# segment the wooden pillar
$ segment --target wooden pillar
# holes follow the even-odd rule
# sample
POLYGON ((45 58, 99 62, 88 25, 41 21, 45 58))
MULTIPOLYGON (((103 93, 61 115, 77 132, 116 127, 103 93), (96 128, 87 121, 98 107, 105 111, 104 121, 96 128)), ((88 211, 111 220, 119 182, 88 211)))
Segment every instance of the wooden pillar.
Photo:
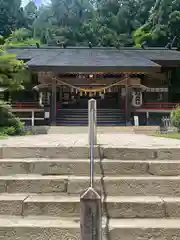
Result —
POLYGON ((128 124, 129 118, 128 120, 129 116, 129 93, 128 89, 129 91, 128 86, 126 82, 125 89, 125 115, 126 125, 128 124))
POLYGON ((126 86, 126 90, 125 103, 125 107, 126 113, 125 111, 126 124, 127 126, 131 125, 131 119, 132 107, 130 102, 131 96, 131 91, 128 86, 127 84, 126 86))
POLYGON ((146 125, 149 125, 149 112, 146 112, 146 125))
POLYGON ((57 111, 56 106, 56 89, 57 91, 56 86, 56 81, 52 81, 52 86, 51 101, 51 125, 55 126, 56 124, 56 109, 57 111))
POLYGON ((167 74, 166 78, 167 76, 168 84, 168 101, 172 102, 171 101, 173 100, 172 95, 172 75, 173 71, 172 70, 168 70, 167 74))
POLYGON ((31 125, 33 128, 35 124, 35 112, 33 110, 32 112, 31 125))
POLYGON ((60 101, 61 104, 62 102, 63 94, 62 89, 62 85, 59 87, 60 91, 59 95, 60 101))
POLYGON ((117 94, 118 94, 117 98, 117 102, 118 106, 120 106, 121 100, 121 93, 120 89, 121 91, 120 86, 118 86, 118 89, 117 94))

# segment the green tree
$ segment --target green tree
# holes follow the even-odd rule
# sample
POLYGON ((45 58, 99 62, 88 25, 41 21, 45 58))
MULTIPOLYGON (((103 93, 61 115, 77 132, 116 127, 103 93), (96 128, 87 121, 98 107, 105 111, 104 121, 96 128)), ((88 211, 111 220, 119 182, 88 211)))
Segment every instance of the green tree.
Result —
POLYGON ((36 5, 34 1, 32 0, 25 6, 24 10, 24 14, 26 21, 27 26, 31 29, 33 24, 38 16, 38 10, 36 5))
MULTIPOLYGON (((53 18, 53 25, 60 27, 60 32, 56 31, 58 34, 57 38, 60 40, 65 40, 68 44, 72 44, 74 45, 79 42, 79 43, 83 42, 84 33, 81 31, 85 23, 85 25, 94 18, 94 9, 91 3, 87 0, 67 0, 69 1, 61 0, 52 0, 51 10, 53 18)), ((57 28, 54 26, 53 29, 54 30, 57 28)))
POLYGON ((138 9, 136 17, 138 21, 141 25, 144 24, 145 24, 149 17, 151 11, 154 6, 154 5, 156 1, 157 0, 139 0, 138 2, 137 0, 138 8, 138 9))
POLYGON ((91 41, 93 45, 112 46, 141 46, 145 41, 148 46, 165 46, 169 40, 176 36, 178 45, 180 32, 179 33, 180 11, 180 0, 93 0, 52 0, 48 6, 42 6, 38 9, 33 0, 31 0, 23 10, 20 8, 20 0, 0 0, 2 7, 0 11, 0 21, 2 28, 0 35, 5 36, 10 34, 10 39, 28 39, 28 43, 35 43, 34 39, 39 39, 44 44, 57 44, 64 42, 70 45, 86 45, 91 41))
POLYGON ((146 21, 145 24, 135 31, 134 35, 134 39, 136 43, 141 44, 145 41, 149 44, 147 45, 156 46, 165 46, 168 42, 168 38, 173 39, 174 36, 178 36, 176 37, 179 38, 179 17, 180 1, 178 0, 172 2, 171 0, 156 0, 150 11, 146 21))
POLYGON ((24 46, 35 45, 37 43, 41 44, 39 43, 41 42, 37 39, 35 39, 32 37, 32 33, 33 34, 31 30, 23 28, 20 28, 16 30, 11 33, 9 37, 5 39, 5 46, 9 47, 14 46, 24 46))
POLYGON ((10 91, 13 90, 19 90, 23 89, 24 84, 29 81, 29 75, 25 68, 23 61, 21 61, 17 60, 15 55, 14 54, 10 54, 3 50, 1 50, 0 61, 0 86, 2 86, 7 87, 10 91))
POLYGON ((180 11, 174 11, 170 14, 169 19, 169 23, 168 25, 169 31, 172 37, 176 36, 177 37, 177 41, 176 42, 178 47, 180 47, 180 26, 179 28, 180 24, 180 11))
POLYGON ((180 130, 180 107, 177 107, 176 109, 172 111, 171 115, 171 119, 172 125, 178 129, 179 132, 180 130))
POLYGON ((23 11, 21 7, 21 0, 0 0, 0 27, 1 25, 0 31, 0 35, 7 37, 11 32, 12 31, 19 27, 20 27, 24 26, 23 13, 23 11))
MULTIPOLYGON (((3 50, 1 50, 0 61, 0 86, 2 86, 8 88, 9 92, 13 91, 14 90, 19 90, 23 89, 24 84, 29 81, 28 74, 25 69, 24 63, 22 61, 16 60, 16 56, 12 54, 10 54, 3 50)), ((22 124, 19 119, 17 119, 11 111, 10 107, 5 104, 6 103, 0 102, 0 135, 18 135, 23 134, 22 124)))
POLYGON ((22 42, 27 39, 31 37, 31 31, 28 30, 24 28, 20 28, 12 32, 8 38, 7 38, 5 42, 8 44, 9 43, 13 43, 22 42))

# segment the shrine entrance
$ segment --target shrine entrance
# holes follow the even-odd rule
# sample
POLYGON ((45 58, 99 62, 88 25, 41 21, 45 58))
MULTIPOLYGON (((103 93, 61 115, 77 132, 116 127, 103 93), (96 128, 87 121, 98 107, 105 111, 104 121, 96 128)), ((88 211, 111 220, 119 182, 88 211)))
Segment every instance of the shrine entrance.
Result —
POLYGON ((68 80, 64 81, 56 77, 57 84, 56 86, 57 104, 59 108, 79 109, 87 109, 88 105, 88 100, 92 98, 96 99, 97 103, 97 107, 100 109, 125 109, 126 88, 126 84, 127 78, 121 78, 120 80, 116 79, 99 79, 93 80, 89 81, 89 83, 87 86, 87 80, 85 84, 83 82, 75 84, 75 81, 70 81, 68 80), (108 80, 110 80, 109 84, 108 80))
POLYGON ((87 93, 81 92, 75 93, 67 92, 63 92, 62 97, 62 98, 57 101, 57 105, 59 101, 60 105, 61 103, 62 108, 86 108, 87 110, 88 104, 88 100, 92 98, 96 99, 98 108, 121 108, 122 99, 121 92, 119 91, 117 92, 110 92, 106 93, 102 92, 98 93, 87 93))
MULTIPOLYGON (((97 107, 100 111, 109 110, 114 110, 113 115, 115 111, 124 114, 127 123, 131 117, 131 113, 134 109, 139 108, 142 104, 143 100, 142 91, 145 86, 141 84, 141 78, 137 77, 132 77, 128 75, 123 76, 118 78, 109 78, 105 79, 101 77, 102 78, 87 79, 85 78, 81 79, 75 77, 73 78, 65 78, 54 75, 51 72, 50 75, 45 75, 42 80, 44 83, 37 86, 47 90, 43 93, 45 94, 41 93, 41 101, 43 101, 43 105, 49 107, 51 114, 51 119, 55 122, 59 121, 59 117, 63 111, 61 110, 65 109, 69 110, 68 113, 74 110, 77 116, 78 110, 88 110, 88 100, 92 98, 97 99, 97 107), (46 103, 46 95, 49 95, 49 99, 46 103)), ((107 119, 107 111, 103 117, 107 119)), ((108 113, 110 116, 111 112, 108 113)))

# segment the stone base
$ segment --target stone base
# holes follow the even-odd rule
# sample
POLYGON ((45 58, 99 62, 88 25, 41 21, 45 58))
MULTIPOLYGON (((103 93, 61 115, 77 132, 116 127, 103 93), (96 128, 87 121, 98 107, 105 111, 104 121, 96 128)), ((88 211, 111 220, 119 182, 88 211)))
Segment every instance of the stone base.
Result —
MULTIPOLYGON (((13 218, 0 218, 1 225, 0 228, 0 238, 7 240, 58 240, 56 239, 65 240, 80 240, 80 227, 79 221, 73 220, 69 220, 61 218, 41 218, 43 217, 23 218, 15 217, 13 218)), ((147 240, 152 239, 165 240, 180 239, 180 220, 172 219, 145 219, 139 220, 129 219, 125 220, 124 219, 120 220, 110 220, 108 225, 110 226, 106 228, 106 220, 103 221, 103 235, 102 240, 106 240, 110 239, 115 240, 136 240, 140 239, 147 240)))
MULTIPOLYGON (((0 159, 6 159, 10 158, 14 159, 25 158, 55 158, 78 159, 86 159, 90 157, 90 148, 87 146, 80 146, 68 147, 64 146, 56 147, 47 146, 29 147, 12 147, 9 146, 5 147, 0 147, 0 159)), ((168 159, 179 160, 180 152, 180 148, 127 148, 115 147, 96 146, 94 149, 94 159, 100 159, 104 158, 109 159, 134 160, 144 160, 149 159, 147 160, 168 159)))

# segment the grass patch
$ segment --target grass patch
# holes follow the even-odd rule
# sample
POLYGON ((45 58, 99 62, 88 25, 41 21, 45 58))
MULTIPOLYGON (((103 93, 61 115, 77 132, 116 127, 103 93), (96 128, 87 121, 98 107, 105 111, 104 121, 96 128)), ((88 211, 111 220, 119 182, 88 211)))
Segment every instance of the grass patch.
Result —
POLYGON ((160 133, 156 133, 154 134, 153 135, 153 136, 167 138, 175 139, 179 139, 180 141, 180 133, 163 133, 165 134, 160 133))
POLYGON ((0 135, 0 140, 5 139, 7 139, 9 137, 5 135, 0 135))

